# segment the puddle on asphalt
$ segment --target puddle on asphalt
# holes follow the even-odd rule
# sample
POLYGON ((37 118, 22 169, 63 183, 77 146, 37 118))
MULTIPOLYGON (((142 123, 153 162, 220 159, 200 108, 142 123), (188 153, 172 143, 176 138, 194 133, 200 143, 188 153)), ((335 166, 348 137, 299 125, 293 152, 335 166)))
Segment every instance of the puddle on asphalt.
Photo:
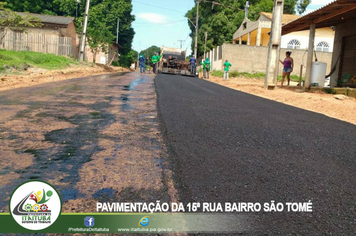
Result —
POLYGON ((146 80, 145 76, 144 78, 137 79, 133 81, 128 85, 123 86, 123 90, 126 91, 131 91, 135 90, 136 86, 137 86, 144 83, 146 80))
POLYGON ((123 111, 124 112, 128 110, 135 109, 137 108, 131 106, 128 102, 132 101, 131 100, 129 97, 129 94, 122 94, 120 98, 118 99, 122 101, 122 104, 120 106, 120 111, 123 111))
POLYGON ((130 101, 129 97, 128 96, 130 95, 126 94, 122 94, 120 98, 121 101, 126 101, 124 102, 130 101))
POLYGON ((163 158, 158 158, 160 159, 156 159, 156 165, 162 169, 165 169, 165 165, 163 163, 163 158))

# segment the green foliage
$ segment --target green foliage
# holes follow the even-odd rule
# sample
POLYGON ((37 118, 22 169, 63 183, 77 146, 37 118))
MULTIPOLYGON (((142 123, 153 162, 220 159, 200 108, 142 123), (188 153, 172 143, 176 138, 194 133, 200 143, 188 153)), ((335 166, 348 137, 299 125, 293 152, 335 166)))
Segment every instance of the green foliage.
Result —
POLYGON ((157 52, 159 55, 161 51, 161 48, 157 46, 154 45, 146 49, 141 51, 139 54, 139 55, 143 55, 142 54, 151 61, 151 59, 155 52, 157 52))
POLYGON ((328 94, 336 94, 336 91, 334 89, 330 88, 323 88, 323 92, 327 93, 328 94))
POLYGON ((224 72, 219 70, 213 70, 211 73, 212 76, 219 77, 223 77, 224 72))
POLYGON ((298 2, 297 9, 299 14, 302 14, 306 9, 309 4, 310 4, 311 0, 299 0, 298 2))
MULTIPOLYGON (((90 48, 95 52, 102 51, 107 51, 107 43, 113 43, 116 39, 116 33, 117 19, 120 19, 119 36, 119 44, 123 47, 119 51, 124 58, 131 52, 133 38, 135 33, 131 25, 135 19, 132 13, 132 0, 91 0, 87 34, 90 48)), ((81 0, 78 4, 76 0, 5 0, 7 7, 15 11, 36 13, 65 16, 76 16, 76 8, 78 11, 78 18, 76 19, 76 23, 78 35, 81 35, 82 29, 83 16, 85 11, 86 0, 81 0)))
POLYGON ((36 27, 41 26, 40 19, 27 15, 21 16, 13 11, 9 9, 5 8, 5 3, 1 2, 0 3, 0 33, 2 33, 0 39, 0 43, 1 45, 2 41, 6 35, 8 30, 13 30, 22 31, 26 32, 29 27, 36 27))
POLYGON ((119 65, 123 67, 127 67, 127 68, 131 66, 131 65, 137 58, 138 53, 136 51, 132 50, 130 50, 130 52, 124 55, 120 55, 119 61, 119 65))
MULTIPOLYGON (((120 61, 131 57, 130 53, 132 45, 132 41, 134 36, 134 31, 131 27, 131 25, 134 20, 134 16, 131 14, 132 10, 132 5, 131 0, 92 0, 89 15, 87 34, 89 45, 93 52, 102 51, 107 52, 107 45, 116 41, 117 20, 120 19, 119 36, 118 43, 123 47, 118 51, 121 55, 120 61)), ((73 3, 69 0, 65 0, 60 5, 60 9, 69 13, 75 12, 75 2, 73 3)), ((82 31, 83 13, 85 9, 85 1, 81 1, 79 8, 80 16, 77 21, 78 32, 82 31)), ((129 65, 130 61, 126 61, 124 65, 129 65)))
MULTIPOLYGON (((245 13, 244 11, 246 0, 219 0, 219 5, 214 5, 213 9, 211 1, 200 2, 199 15, 199 25, 198 42, 198 57, 204 54, 204 44, 205 38, 203 33, 208 32, 207 51, 212 50, 212 49, 225 43, 231 43, 232 41, 233 35, 242 23, 245 17, 245 13)), ((273 12, 273 0, 250 0, 250 7, 248 17, 251 20, 256 20, 261 11, 268 12, 273 12)), ((311 0, 285 0, 284 13, 293 14, 295 13, 295 9, 297 6, 298 12, 303 12, 311 0)), ((192 9, 187 12, 185 16, 195 23, 196 15, 196 5, 192 9)), ((187 20, 189 26, 191 30, 190 36, 192 37, 192 50, 194 52, 195 28, 191 22, 187 20)))
POLYGON ((5 70, 5 68, 17 68, 19 69, 30 66, 35 67, 47 69, 59 69, 64 68, 72 64, 78 64, 78 62, 70 58, 59 56, 52 54, 47 54, 35 52, 30 52, 24 51, 18 52, 12 51, 0 50, 0 70, 5 70))
MULTIPOLYGON (((265 76, 265 74, 263 73, 250 73, 246 72, 230 71, 229 73, 229 77, 234 78, 238 77, 255 78, 264 78, 265 76)), ((210 73, 214 76, 219 77, 223 77, 224 73, 223 71, 219 71, 215 70, 210 73)))
MULTIPOLYGON (((300 77, 297 75, 290 75, 290 77, 291 81, 298 82, 299 82, 300 77)), ((282 79, 282 75, 278 75, 278 81, 281 81, 282 79)), ((304 79, 306 78, 302 78, 302 81, 306 80, 304 79)), ((285 82, 287 79, 287 77, 285 77, 285 82)))

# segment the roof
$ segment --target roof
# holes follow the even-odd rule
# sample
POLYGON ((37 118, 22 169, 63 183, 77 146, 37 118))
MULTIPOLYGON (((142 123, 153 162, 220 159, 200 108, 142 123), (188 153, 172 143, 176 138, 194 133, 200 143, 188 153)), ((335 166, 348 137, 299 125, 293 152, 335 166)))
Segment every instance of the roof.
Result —
MULTIPOLYGON (((301 17, 299 15, 287 14, 283 14, 282 23, 283 25, 295 20, 301 17)), ((269 19, 272 20, 273 16, 273 13, 267 12, 260 12, 259 18, 262 14, 263 15, 269 19)))
POLYGON ((306 30, 310 29, 310 24, 315 24, 317 28, 329 27, 338 25, 350 20, 356 19, 356 0, 334 0, 334 1, 323 7, 287 24, 282 27, 282 35, 284 35, 292 32, 306 30))
POLYGON ((21 16, 29 15, 33 17, 36 17, 40 19, 42 23, 46 23, 62 25, 67 25, 74 21, 74 17, 73 17, 55 16, 51 15, 35 14, 33 13, 15 12, 21 16))

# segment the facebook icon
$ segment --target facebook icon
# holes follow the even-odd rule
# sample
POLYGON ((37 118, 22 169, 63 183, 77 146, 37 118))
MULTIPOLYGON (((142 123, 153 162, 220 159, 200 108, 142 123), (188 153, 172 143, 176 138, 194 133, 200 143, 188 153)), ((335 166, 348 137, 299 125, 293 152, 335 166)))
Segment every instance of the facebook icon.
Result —
POLYGON ((94 225, 94 217, 85 217, 84 221, 84 225, 87 227, 93 227, 94 225))

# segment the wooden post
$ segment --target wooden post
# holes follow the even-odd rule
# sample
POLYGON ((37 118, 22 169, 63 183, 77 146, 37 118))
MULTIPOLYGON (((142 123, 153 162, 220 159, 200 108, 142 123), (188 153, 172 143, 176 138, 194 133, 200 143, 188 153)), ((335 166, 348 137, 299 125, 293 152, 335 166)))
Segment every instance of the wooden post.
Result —
POLYGON ((303 65, 301 65, 300 70, 300 75, 299 82, 298 86, 301 87, 302 87, 302 83, 303 69, 303 65))
POLYGON ((313 24, 310 24, 309 44, 308 49, 307 59, 306 74, 306 78, 304 87, 307 88, 309 87, 311 83, 311 79, 313 56, 314 47, 315 33, 316 25, 312 23, 313 24))

